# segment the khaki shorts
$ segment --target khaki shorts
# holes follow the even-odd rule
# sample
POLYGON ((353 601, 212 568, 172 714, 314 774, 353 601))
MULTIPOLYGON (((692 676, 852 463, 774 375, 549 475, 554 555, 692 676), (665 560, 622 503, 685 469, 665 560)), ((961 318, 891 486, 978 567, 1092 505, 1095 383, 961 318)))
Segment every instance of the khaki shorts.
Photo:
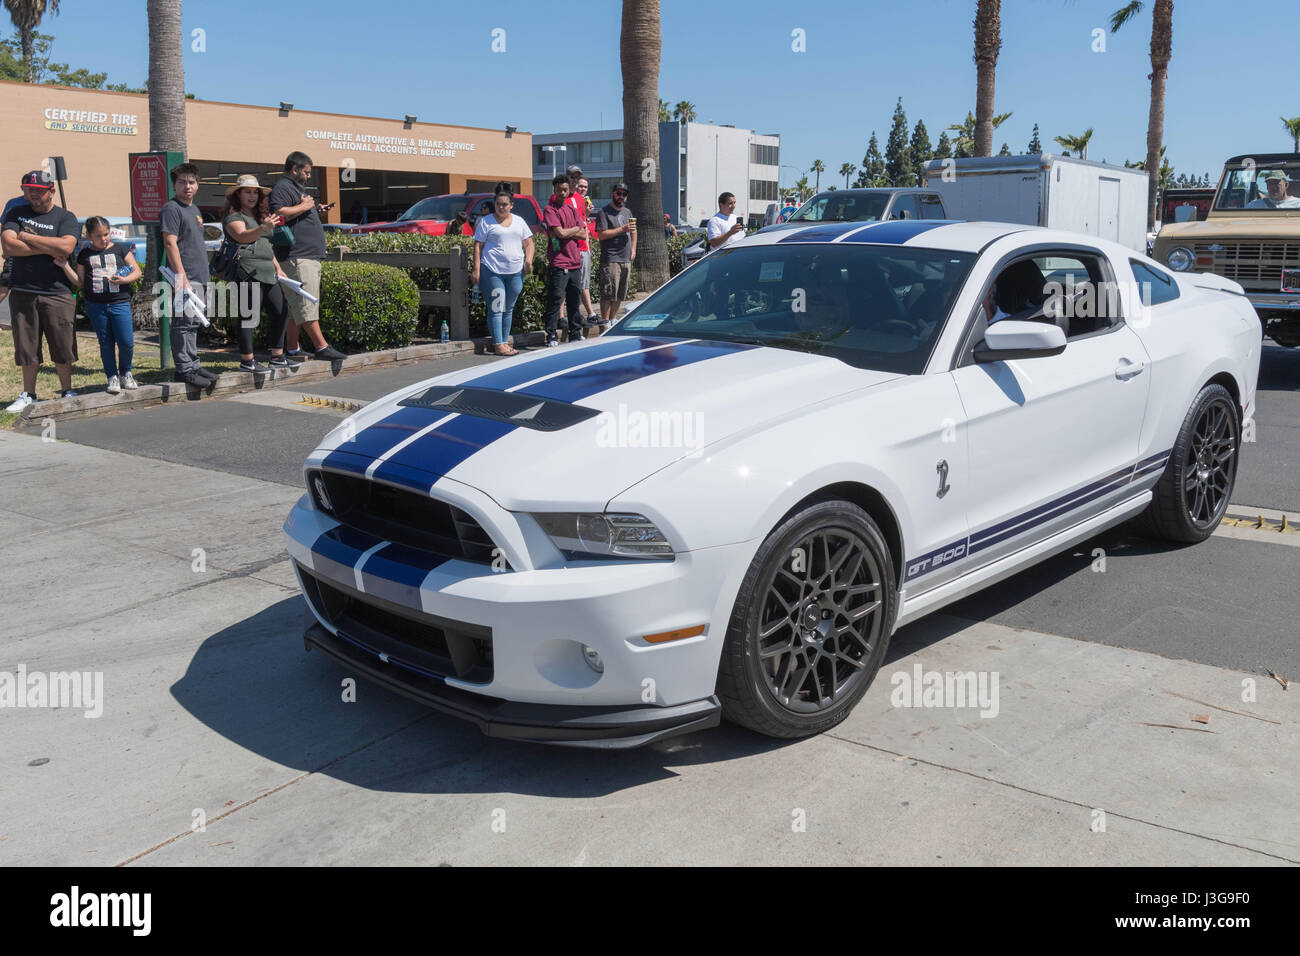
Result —
MULTIPOLYGON (((312 259, 290 259, 282 263, 282 268, 288 277, 302 283, 304 289, 318 298, 320 293, 321 261, 312 259)), ((319 320, 319 304, 311 301, 286 287, 284 291, 288 306, 289 316, 295 324, 301 325, 319 320)))
POLYGON ((600 294, 602 299, 623 301, 627 299, 630 276, 631 262, 606 262, 601 265, 601 277, 600 294))
POLYGON ((43 363, 41 344, 42 335, 48 345, 51 361, 56 364, 70 364, 78 359, 77 342, 74 325, 75 319, 75 297, 69 294, 49 295, 13 290, 9 296, 16 366, 39 365, 43 363))

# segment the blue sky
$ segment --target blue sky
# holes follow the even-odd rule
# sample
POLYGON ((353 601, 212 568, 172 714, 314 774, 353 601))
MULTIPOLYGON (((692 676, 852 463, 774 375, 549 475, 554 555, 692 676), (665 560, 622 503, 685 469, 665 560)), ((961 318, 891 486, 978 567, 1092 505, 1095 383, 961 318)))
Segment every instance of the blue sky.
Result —
MULTIPOLYGON (((411 112, 428 121, 544 132, 621 126, 620 2, 601 0, 576 5, 490 0, 469 3, 444 0, 299 0, 291 4, 229 0, 184 0, 184 28, 205 30, 206 52, 185 52, 186 86, 200 98, 271 105, 285 99, 304 109, 395 117, 411 112), (492 31, 505 29, 505 53, 491 53, 492 31)), ((900 94, 910 123, 924 119, 932 139, 974 107, 975 68, 971 58, 975 0, 930 0, 923 4, 852 0, 662 0, 661 97, 695 102, 699 119, 782 134, 782 161, 805 169, 817 157, 826 164, 825 185, 844 161, 860 164, 873 128, 884 147, 895 101, 900 94), (793 30, 805 30, 807 51, 791 51, 793 30)), ((1036 121, 1045 148, 1058 150, 1051 137, 1095 127, 1089 158, 1114 162, 1144 157, 1149 96, 1150 5, 1119 34, 1105 33, 1106 52, 1093 52, 1093 29, 1104 27, 1120 0, 1004 0, 996 109, 1014 113, 995 137, 1024 152, 1036 121)), ((1296 35, 1291 28, 1267 31, 1261 7, 1181 0, 1176 5, 1164 142, 1177 172, 1217 174, 1224 157, 1292 149, 1278 116, 1300 115, 1300 94, 1295 87, 1296 35)), ((62 13, 42 25, 55 36, 54 59, 110 73, 110 81, 142 82, 148 72, 145 0, 62 0, 62 13)), ((786 168, 783 183, 798 176, 786 168)))

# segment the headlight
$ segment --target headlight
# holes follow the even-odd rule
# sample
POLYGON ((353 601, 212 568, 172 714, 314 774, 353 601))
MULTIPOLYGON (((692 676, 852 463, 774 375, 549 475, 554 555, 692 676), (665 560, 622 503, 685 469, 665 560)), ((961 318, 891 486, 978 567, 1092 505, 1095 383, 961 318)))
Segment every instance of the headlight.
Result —
POLYGON ((550 513, 532 515, 559 550, 564 552, 610 557, 673 560, 673 551, 664 534, 644 516, 636 514, 607 514, 550 513))
POLYGON ((1194 263, 1194 256, 1192 252, 1185 247, 1175 247, 1168 252, 1166 258, 1166 264, 1172 269, 1179 272, 1188 271, 1194 263))

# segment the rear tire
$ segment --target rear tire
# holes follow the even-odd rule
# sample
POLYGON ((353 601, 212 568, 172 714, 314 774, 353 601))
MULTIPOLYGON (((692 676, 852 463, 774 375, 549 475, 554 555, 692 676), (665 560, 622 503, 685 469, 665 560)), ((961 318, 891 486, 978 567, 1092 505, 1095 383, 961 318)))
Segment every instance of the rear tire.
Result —
POLYGON ((1239 411, 1230 393, 1222 385, 1210 384, 1202 389, 1186 415, 1164 472, 1153 490, 1153 500, 1134 523, 1141 533, 1173 542, 1195 543, 1207 539, 1217 527, 1226 511, 1235 482, 1240 446, 1240 424, 1239 411))
POLYGON ((730 621, 716 685, 726 719, 763 734, 780 738, 796 738, 820 733, 842 722, 869 687, 885 656, 896 610, 897 595, 893 563, 883 535, 868 513, 848 501, 834 500, 811 504, 775 528, 758 550, 741 585, 730 621))

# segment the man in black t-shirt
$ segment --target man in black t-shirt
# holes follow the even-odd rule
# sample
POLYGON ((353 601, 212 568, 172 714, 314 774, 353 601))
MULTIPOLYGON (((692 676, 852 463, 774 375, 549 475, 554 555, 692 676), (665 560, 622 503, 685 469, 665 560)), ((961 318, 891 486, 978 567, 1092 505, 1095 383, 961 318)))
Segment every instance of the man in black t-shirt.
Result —
POLYGON ((71 388, 71 363, 78 358, 75 330, 75 299, 73 291, 56 259, 66 259, 74 250, 80 228, 73 213, 54 204, 54 185, 48 175, 34 170, 21 177, 25 202, 11 207, 0 227, 0 244, 6 257, 12 257, 10 306, 16 365, 22 368, 23 390, 6 411, 19 412, 34 402, 37 373, 42 360, 41 341, 43 336, 60 381, 61 397, 76 395, 71 388))
MULTIPOLYGON (((295 151, 286 158, 284 175, 274 184, 268 200, 270 211, 285 217, 285 226, 292 235, 292 245, 278 244, 274 251, 288 277, 302 284, 302 289, 319 299, 321 265, 326 253, 325 235, 319 216, 334 204, 322 205, 304 191, 311 178, 313 161, 304 153, 295 151)), ((289 317, 285 335, 286 351, 291 357, 298 352, 299 328, 304 329, 313 347, 315 358, 334 361, 344 359, 345 355, 329 346, 319 328, 319 305, 291 290, 287 294, 289 317)), ((278 229, 272 243, 286 234, 278 229)))
POLYGON ((197 330, 200 323, 181 295, 188 288, 206 305, 209 278, 207 254, 204 243, 202 216, 192 202, 199 185, 199 171, 193 163, 183 163, 173 168, 170 173, 174 196, 164 204, 160 214, 160 223, 166 260, 176 279, 173 289, 170 341, 175 367, 175 379, 200 388, 209 388, 219 376, 200 366, 197 348, 197 330))

